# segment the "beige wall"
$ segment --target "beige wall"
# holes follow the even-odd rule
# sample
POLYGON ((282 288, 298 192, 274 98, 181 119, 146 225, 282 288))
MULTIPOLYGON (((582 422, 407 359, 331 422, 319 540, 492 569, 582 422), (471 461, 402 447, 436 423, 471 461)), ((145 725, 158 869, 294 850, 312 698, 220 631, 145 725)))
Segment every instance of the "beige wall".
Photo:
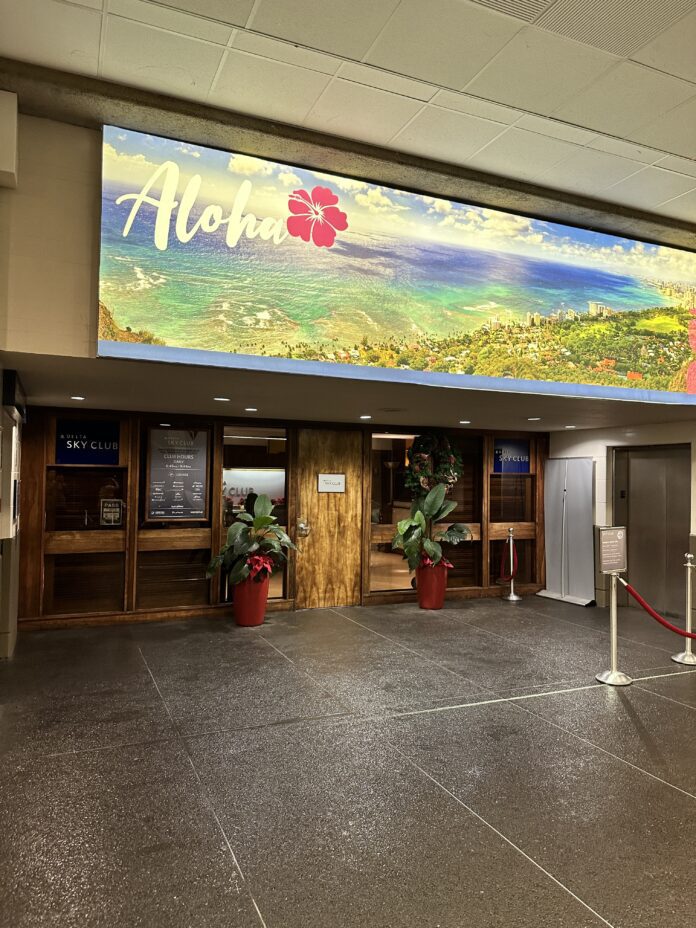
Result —
MULTIPOLYGON (((550 458, 577 457, 592 458, 595 466, 594 489, 594 525, 613 525, 612 448, 653 445, 686 444, 691 445, 691 495, 690 530, 692 535, 696 534, 696 423, 671 423, 663 425, 637 426, 618 429, 605 429, 557 432, 550 435, 550 458)), ((596 598, 599 605, 606 605, 607 580, 596 570, 595 576, 596 598)))
POLYGON ((96 353, 97 323, 101 150, 101 136, 99 132, 43 119, 19 116, 19 165, 17 189, 0 189, 0 346, 3 350, 84 357, 96 353))

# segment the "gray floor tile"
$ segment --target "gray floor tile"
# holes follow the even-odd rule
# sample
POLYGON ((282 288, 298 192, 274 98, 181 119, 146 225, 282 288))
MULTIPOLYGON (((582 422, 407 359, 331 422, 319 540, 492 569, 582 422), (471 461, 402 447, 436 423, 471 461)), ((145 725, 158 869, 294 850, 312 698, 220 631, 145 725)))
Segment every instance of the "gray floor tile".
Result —
POLYGON ((448 928, 537 928, 541 925, 568 928, 602 925, 598 919, 384 743, 377 729, 323 725, 297 726, 197 738, 189 742, 194 762, 225 829, 235 834, 237 856, 268 924, 289 928, 364 928, 412 928, 418 924, 448 928))
POLYGON ((164 744, 97 752, 39 760, 0 775, 0 861, 1 925, 14 928, 127 928, 165 926, 169 928, 260 928, 260 921, 222 835, 204 799, 190 762, 180 745, 164 744))
MULTIPOLYGON (((681 665, 673 664, 676 669, 674 674, 669 677, 640 681, 636 686, 653 693, 658 694, 696 709, 696 672, 684 673, 685 667, 681 665)), ((667 714, 674 709, 665 707, 663 711, 667 714)))
POLYGON ((696 839, 695 801, 552 726, 514 704, 505 703, 393 720, 383 724, 387 739, 534 858, 614 925, 635 928, 686 928, 693 924, 693 905, 684 887, 696 839))

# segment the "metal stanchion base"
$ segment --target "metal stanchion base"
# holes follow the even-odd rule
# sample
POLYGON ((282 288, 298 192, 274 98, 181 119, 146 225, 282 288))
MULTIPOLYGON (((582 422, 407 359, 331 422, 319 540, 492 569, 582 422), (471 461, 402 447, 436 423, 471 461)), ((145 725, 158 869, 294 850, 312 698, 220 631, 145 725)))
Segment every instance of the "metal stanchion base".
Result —
POLYGON ((674 655, 670 658, 675 662, 680 664, 689 665, 696 665, 696 657, 693 653, 684 651, 674 655))
POLYGON ((501 598, 507 601, 514 602, 521 601, 522 597, 516 594, 511 593, 501 598))
POLYGON ((632 684, 632 678, 631 678, 623 672, 607 670, 596 675, 595 679, 601 683, 613 686, 626 686, 632 684))

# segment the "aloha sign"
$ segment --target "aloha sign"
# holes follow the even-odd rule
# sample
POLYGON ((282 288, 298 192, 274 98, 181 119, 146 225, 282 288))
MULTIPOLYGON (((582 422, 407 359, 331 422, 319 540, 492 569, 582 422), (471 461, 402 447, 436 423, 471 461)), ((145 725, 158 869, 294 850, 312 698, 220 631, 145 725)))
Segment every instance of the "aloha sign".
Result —
POLYGON ((214 203, 206 205, 195 220, 190 217, 196 209, 203 181, 201 174, 194 174, 186 184, 179 200, 177 196, 181 181, 180 168, 174 161, 164 161, 152 174, 138 192, 121 194, 115 201, 118 206, 132 202, 132 206, 123 227, 123 237, 128 237, 142 207, 153 207, 156 212, 153 239, 155 247, 162 252, 168 250, 171 228, 180 243, 188 243, 199 233, 214 234, 224 229, 227 248, 235 248, 242 236, 280 244, 290 235, 319 247, 332 247, 338 232, 348 230, 347 215, 338 208, 339 199, 329 188, 316 185, 312 190, 296 189, 288 196, 288 216, 283 219, 268 217, 259 220, 247 207, 253 191, 252 182, 247 179, 242 181, 233 200, 232 208, 227 212, 222 205, 214 203))

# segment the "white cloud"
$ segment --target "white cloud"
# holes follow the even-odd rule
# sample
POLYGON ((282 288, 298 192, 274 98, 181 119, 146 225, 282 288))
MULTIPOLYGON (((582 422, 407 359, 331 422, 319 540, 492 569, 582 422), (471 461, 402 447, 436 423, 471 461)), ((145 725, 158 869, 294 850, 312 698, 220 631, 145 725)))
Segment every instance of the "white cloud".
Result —
POLYGON ((375 213, 394 212, 408 210, 409 207, 401 205, 395 202, 383 193, 380 187, 371 187, 367 193, 358 193, 355 197, 356 203, 367 208, 369 212, 375 213))
POLYGON ((315 176, 332 184, 345 192, 358 192, 367 189, 368 185, 366 182, 345 177, 319 172, 313 172, 315 176))
POLYGON ((181 153, 195 158, 201 158, 201 152, 184 144, 176 146, 176 150, 181 153))
POLYGON ((451 201, 440 199, 428 198, 432 204, 428 212, 430 213, 443 214, 447 214, 452 212, 454 208, 453 204, 451 201))
POLYGON ((282 171, 278 176, 278 178, 283 185, 287 187, 301 185, 302 182, 299 176, 290 171, 282 171))
POLYGON ((258 175, 267 176, 273 173, 273 165, 261 159, 245 155, 237 154, 230 157, 228 165, 228 170, 234 173, 245 175, 258 175))

